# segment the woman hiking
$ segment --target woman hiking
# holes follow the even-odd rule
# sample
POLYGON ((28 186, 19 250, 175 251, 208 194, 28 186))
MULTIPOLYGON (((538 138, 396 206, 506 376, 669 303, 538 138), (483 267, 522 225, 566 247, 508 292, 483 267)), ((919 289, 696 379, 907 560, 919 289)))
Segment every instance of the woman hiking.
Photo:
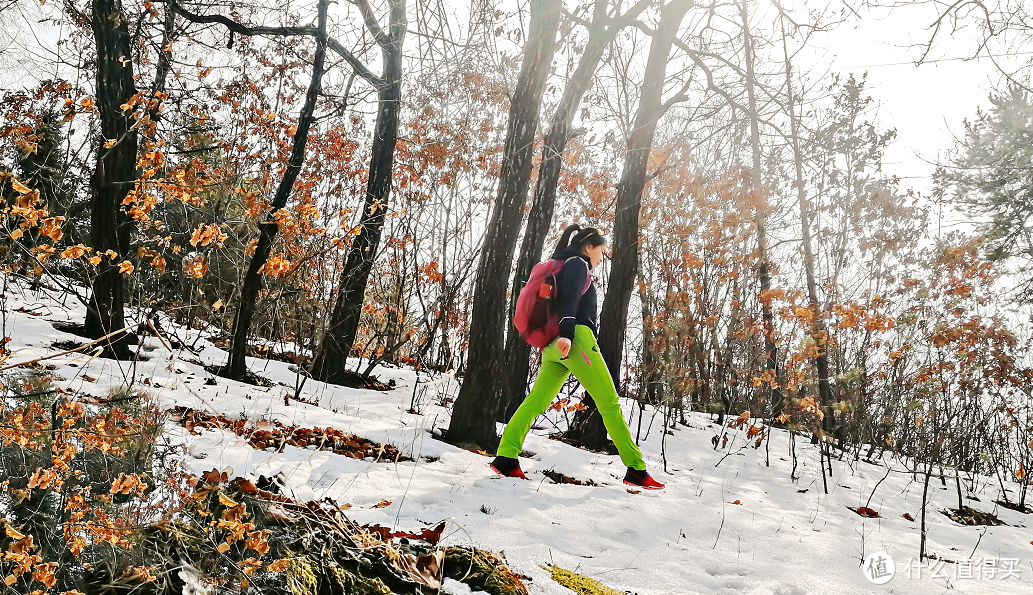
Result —
POLYGON ((532 388, 505 428, 496 457, 490 465, 493 471, 505 476, 525 479, 517 458, 534 419, 546 411, 572 372, 593 399, 608 431, 627 469, 623 483, 647 489, 661 489, 665 486, 649 476, 640 450, 634 441, 619 405, 615 386, 597 345, 597 294, 590 271, 601 262, 607 242, 597 229, 575 224, 565 228, 552 258, 565 261, 557 277, 556 311, 560 319, 559 334, 541 353, 541 367, 532 388))

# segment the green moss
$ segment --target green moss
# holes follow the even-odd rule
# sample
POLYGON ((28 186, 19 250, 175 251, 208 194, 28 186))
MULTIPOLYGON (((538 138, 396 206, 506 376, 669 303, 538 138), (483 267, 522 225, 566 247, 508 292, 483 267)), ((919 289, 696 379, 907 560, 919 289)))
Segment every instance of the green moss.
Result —
POLYGON ((488 552, 479 550, 475 551, 460 547, 450 547, 445 550, 444 571, 445 576, 464 583, 476 590, 484 591, 492 595, 527 595, 527 590, 521 577, 510 570, 502 559, 488 552))
POLYGON ((582 595, 623 595, 625 594, 605 586, 593 579, 571 571, 555 566, 547 566, 543 568, 549 571, 556 582, 565 587, 582 595))
POLYGON ((290 592, 294 595, 316 595, 318 584, 318 579, 313 563, 306 557, 298 557, 290 560, 286 571, 287 585, 290 592))
POLYGON ((381 579, 362 576, 344 568, 332 560, 320 563, 305 555, 290 558, 289 566, 285 572, 287 592, 293 595, 391 595, 392 591, 381 579))
POLYGON ((332 564, 326 569, 326 578, 329 588, 326 593, 338 594, 345 593, 349 595, 390 595, 391 591, 381 579, 362 577, 348 571, 336 564, 332 564))

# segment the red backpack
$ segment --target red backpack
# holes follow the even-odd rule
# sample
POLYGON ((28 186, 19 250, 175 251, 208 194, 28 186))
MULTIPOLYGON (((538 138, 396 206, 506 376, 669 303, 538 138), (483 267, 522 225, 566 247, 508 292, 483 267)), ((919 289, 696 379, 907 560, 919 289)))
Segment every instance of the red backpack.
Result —
MULTIPOLYGON (((566 260, 552 259, 540 262, 533 267, 529 279, 518 296, 513 322, 521 337, 532 347, 545 348, 559 333, 559 316, 554 311, 554 303, 556 296, 556 276, 567 261, 580 256, 574 256, 566 260)), ((590 274, 579 294, 584 295, 592 281, 590 274)))

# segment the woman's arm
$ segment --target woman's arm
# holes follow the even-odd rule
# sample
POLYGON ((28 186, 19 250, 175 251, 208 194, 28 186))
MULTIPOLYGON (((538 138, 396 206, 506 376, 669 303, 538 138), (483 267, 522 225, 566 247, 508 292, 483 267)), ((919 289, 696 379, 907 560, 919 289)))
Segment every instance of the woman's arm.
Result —
POLYGON ((574 336, 574 331, 576 324, 576 317, 580 300, 583 294, 582 290, 587 282, 589 272, 588 265, 580 256, 568 260, 564 265, 559 275, 556 311, 560 319, 559 323, 560 337, 572 340, 574 336))

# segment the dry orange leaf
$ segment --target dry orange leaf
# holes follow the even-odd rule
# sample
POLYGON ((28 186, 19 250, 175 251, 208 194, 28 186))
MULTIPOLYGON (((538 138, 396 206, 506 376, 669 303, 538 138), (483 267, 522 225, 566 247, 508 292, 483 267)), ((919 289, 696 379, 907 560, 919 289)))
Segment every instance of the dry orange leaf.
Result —
POLYGON ((214 244, 218 247, 222 247, 223 243, 228 237, 217 224, 201 224, 192 233, 189 243, 194 246, 200 245, 205 246, 214 244))
POLYGON ((182 263, 184 275, 193 278, 201 278, 207 273, 209 266, 207 258, 203 255, 198 254, 183 259, 182 263))
POLYGON ((60 257, 64 259, 73 259, 78 258, 90 252, 88 248, 81 243, 74 246, 67 247, 60 253, 60 257))
POLYGON ((20 194, 26 194, 32 191, 31 188, 26 186, 17 179, 11 178, 11 185, 14 190, 20 194))
POLYGON ((270 548, 267 537, 268 531, 262 530, 264 531, 254 531, 248 534, 246 541, 246 546, 251 549, 256 551, 259 555, 264 555, 268 552, 270 548))
POLYGON ((140 566, 128 568, 123 575, 123 578, 133 582, 152 582, 156 580, 156 578, 147 567, 140 566))
POLYGON ((859 515, 863 517, 870 518, 881 518, 878 512, 872 509, 865 507, 859 507, 853 510, 859 515))
POLYGON ((38 565, 33 571, 32 576, 35 581, 40 582, 48 587, 53 587, 57 583, 56 571, 58 567, 58 563, 54 562, 38 565))
POLYGON ((219 503, 225 506, 230 507, 235 507, 239 504, 230 498, 220 491, 218 494, 219 503))
POLYGON ((246 515, 246 508, 242 503, 237 505, 223 511, 223 520, 229 523, 239 523, 246 515))
POLYGON ((285 570, 289 567, 289 560, 285 559, 279 559, 272 562, 267 566, 267 570, 271 572, 281 572, 285 570))

